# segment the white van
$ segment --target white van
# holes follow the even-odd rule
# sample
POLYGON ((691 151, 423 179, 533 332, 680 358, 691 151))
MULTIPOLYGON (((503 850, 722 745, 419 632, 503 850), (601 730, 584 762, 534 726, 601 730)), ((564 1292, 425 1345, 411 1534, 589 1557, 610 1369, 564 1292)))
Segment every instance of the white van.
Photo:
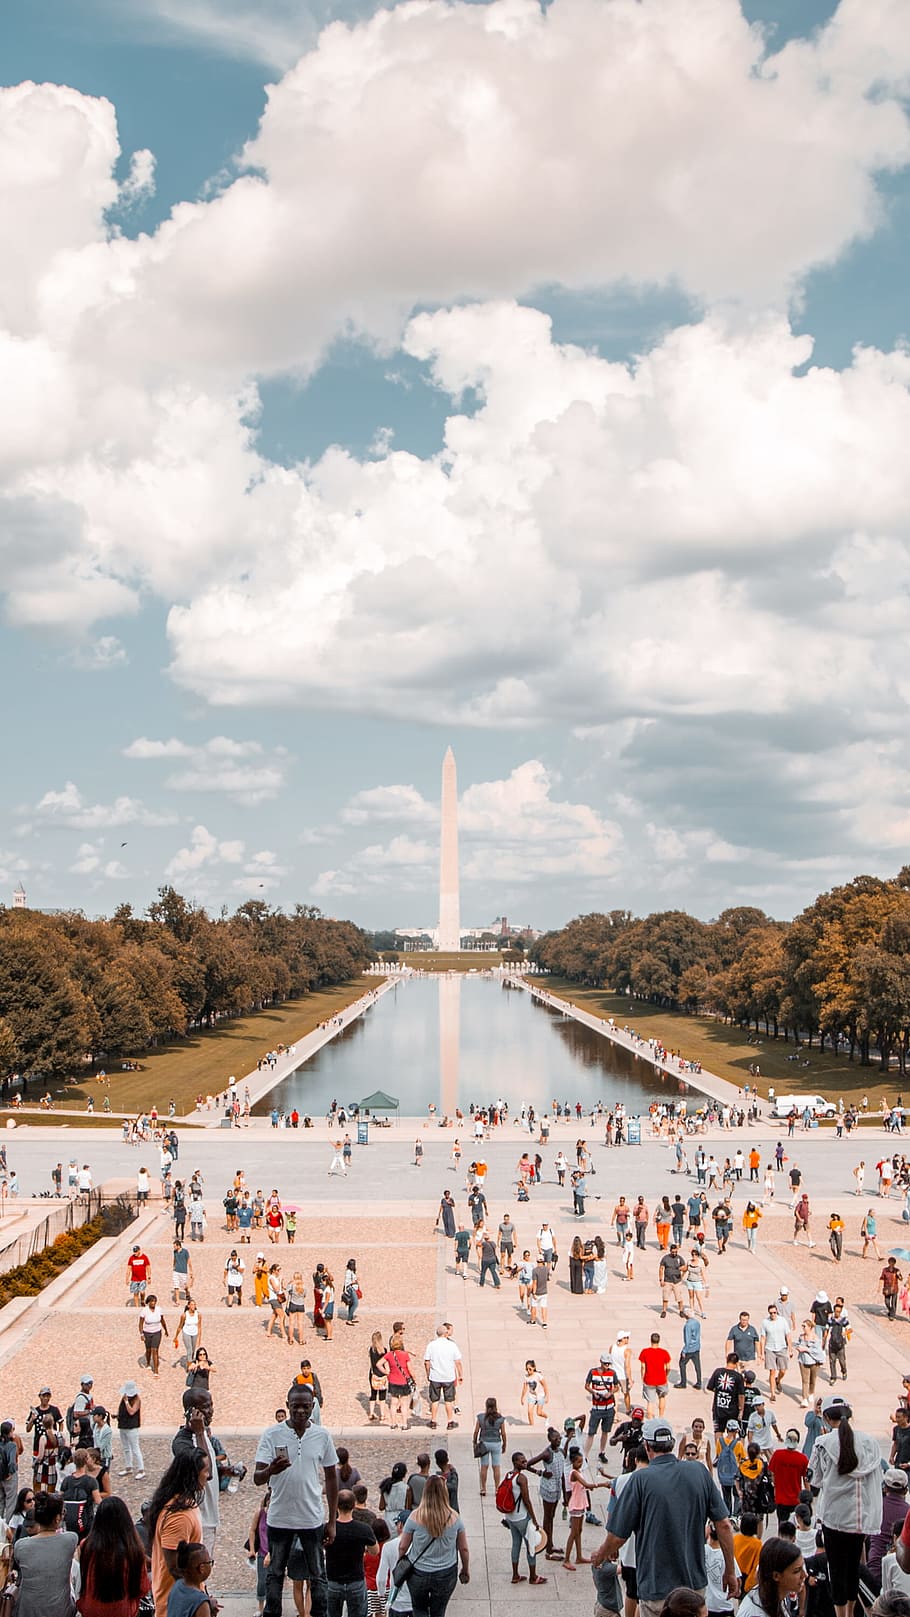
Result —
POLYGON ((818 1095, 804 1094, 788 1095, 777 1095, 772 1103, 770 1116, 780 1119, 789 1117, 792 1111, 796 1112, 801 1119, 808 1105, 814 1117, 835 1118, 837 1109, 835 1104, 818 1095))

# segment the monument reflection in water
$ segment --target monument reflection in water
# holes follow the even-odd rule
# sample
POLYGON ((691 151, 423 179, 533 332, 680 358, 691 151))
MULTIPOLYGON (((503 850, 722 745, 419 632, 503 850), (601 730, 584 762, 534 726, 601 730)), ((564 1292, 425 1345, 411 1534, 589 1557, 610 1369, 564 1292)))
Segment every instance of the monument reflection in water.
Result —
POLYGON ((402 1116, 425 1114, 431 1101, 442 1115, 502 1096, 515 1111, 524 1101, 548 1109, 553 1099, 589 1108, 599 1100, 611 1105, 621 1100, 630 1114, 644 1112, 653 1098, 673 1099, 685 1092, 674 1079, 659 1077, 648 1063, 614 1046, 602 1035, 533 1001, 524 990, 503 985, 499 977, 452 974, 403 981, 261 1101, 254 1110, 261 1115, 275 1106, 316 1116, 326 1113, 333 1098, 346 1105, 357 1102, 378 1088, 398 1097, 402 1116))

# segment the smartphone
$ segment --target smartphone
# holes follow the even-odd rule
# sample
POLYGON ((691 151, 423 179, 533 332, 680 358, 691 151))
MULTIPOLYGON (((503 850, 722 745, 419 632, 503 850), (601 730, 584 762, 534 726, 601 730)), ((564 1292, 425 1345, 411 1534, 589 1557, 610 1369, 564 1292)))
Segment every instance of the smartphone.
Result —
POLYGON ((286 1461, 289 1459, 288 1450, 286 1446, 278 1446, 276 1449, 276 1459, 282 1459, 286 1461))

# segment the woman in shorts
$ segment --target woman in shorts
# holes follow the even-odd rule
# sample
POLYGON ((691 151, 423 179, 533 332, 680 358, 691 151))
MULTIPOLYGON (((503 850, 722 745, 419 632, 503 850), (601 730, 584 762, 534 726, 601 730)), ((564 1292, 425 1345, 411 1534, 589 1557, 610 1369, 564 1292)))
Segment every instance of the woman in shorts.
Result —
POLYGON ((369 1353, 370 1364, 369 1377, 370 1421, 384 1424, 383 1410, 387 1403, 389 1382, 389 1368, 381 1331, 373 1331, 369 1353))
POLYGON ((392 1336, 385 1358, 388 1368, 388 1395, 391 1407, 391 1429, 406 1429, 410 1410, 412 1372, 410 1365, 410 1357, 404 1346, 403 1337, 397 1333, 392 1336))
POLYGON ((158 1300, 156 1294, 150 1294, 139 1314, 139 1325, 140 1337, 144 1344, 146 1365, 151 1367, 153 1374, 157 1376, 159 1372, 159 1355, 162 1337, 169 1335, 162 1311, 158 1306, 158 1300))
POLYGON ((268 1285, 269 1289, 268 1302, 271 1313, 266 1333, 267 1337, 276 1334, 276 1325, 279 1338, 283 1338, 283 1311, 285 1299, 285 1294, 281 1279, 281 1268, 279 1264, 275 1263, 269 1267, 268 1276, 268 1285))
POLYGON ((286 1339, 289 1344, 295 1340, 302 1346, 307 1340, 304 1334, 306 1317, 306 1294, 301 1272, 297 1271, 293 1276, 287 1292, 285 1304, 285 1319, 286 1339))
POLYGON ((527 1411, 528 1423, 532 1427, 537 1419, 547 1421, 547 1411, 548 1391, 546 1382, 537 1370, 535 1360, 527 1360, 520 1401, 527 1411))

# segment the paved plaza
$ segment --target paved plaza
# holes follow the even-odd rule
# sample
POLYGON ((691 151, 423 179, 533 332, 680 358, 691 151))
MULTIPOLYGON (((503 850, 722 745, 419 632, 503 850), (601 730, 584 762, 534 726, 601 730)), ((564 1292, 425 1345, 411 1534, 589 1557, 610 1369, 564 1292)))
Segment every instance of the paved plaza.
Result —
MULTIPOLYGON (((452 1132, 407 1119, 355 1149, 349 1177, 329 1177, 330 1147, 325 1124, 304 1134, 255 1122, 248 1130, 181 1132, 180 1177, 199 1167, 205 1177, 209 1227, 204 1244, 191 1246, 205 1340, 214 1361, 215 1428, 232 1454, 250 1461, 257 1431, 272 1419, 305 1352, 325 1388, 325 1422, 348 1447, 372 1490, 397 1457, 408 1463, 434 1439, 424 1419, 406 1434, 379 1432, 366 1421, 367 1351, 372 1329, 387 1337, 394 1319, 406 1320, 406 1343, 418 1360, 438 1321, 451 1321, 466 1365, 458 1430, 449 1436, 474 1556, 473 1582, 455 1598, 467 1610, 525 1611, 533 1589, 510 1599, 508 1541, 490 1496, 481 1506, 469 1444, 473 1414, 493 1392, 508 1420, 509 1447, 542 1448, 544 1424, 531 1433, 519 1401, 526 1357, 533 1357, 550 1390, 549 1414, 558 1423, 587 1409, 583 1378, 622 1325, 630 1331, 634 1356, 657 1328, 676 1362, 682 1334, 679 1318, 659 1319, 658 1250, 652 1226, 631 1282, 624 1281, 610 1219, 617 1193, 654 1199, 690 1182, 673 1174, 674 1152, 662 1141, 607 1151, 588 1129, 596 1166, 584 1221, 573 1217, 570 1197, 556 1185, 552 1162, 560 1144, 572 1154, 577 1127, 560 1124, 544 1152, 544 1183, 532 1190, 530 1204, 515 1203, 515 1166, 527 1136, 510 1123, 485 1148, 490 1224, 508 1209, 518 1229, 518 1247, 533 1247, 542 1218, 554 1225, 560 1254, 546 1331, 528 1324, 513 1281, 480 1289, 475 1264, 466 1280, 455 1275, 451 1243, 433 1229, 441 1192, 448 1185, 467 1221, 464 1174, 451 1169, 452 1132), (242 1309, 225 1308, 222 1266, 236 1238, 225 1233, 221 1197, 238 1166, 252 1189, 272 1190, 299 1208, 297 1242, 274 1247, 256 1237, 243 1251, 250 1270, 257 1249, 281 1264, 286 1281, 299 1268, 311 1297, 312 1269, 320 1259, 340 1275, 347 1257, 356 1256, 364 1295, 355 1328, 338 1321, 328 1343, 307 1322, 305 1350, 265 1336, 265 1311, 252 1308, 250 1285, 242 1309), (568 1288, 568 1249, 577 1230, 605 1236, 610 1274, 606 1295, 572 1295, 568 1288), (419 1136, 425 1148, 421 1167, 414 1166, 414 1140, 419 1136)), ((852 1169, 861 1154, 870 1166, 882 1153, 886 1138, 877 1126, 848 1141, 817 1130, 786 1143, 790 1163, 798 1160, 813 1205, 815 1248, 794 1247, 785 1174, 762 1221, 757 1254, 747 1253, 739 1222, 748 1187, 736 1189, 734 1243, 723 1257, 708 1238, 710 1290, 701 1352, 706 1375, 722 1361, 726 1332, 742 1306, 759 1322, 770 1296, 789 1283, 798 1322, 818 1289, 844 1294, 853 1324, 848 1383, 859 1425, 886 1441, 902 1373, 910 1364, 909 1322, 886 1320, 878 1294, 879 1262, 860 1260, 858 1230, 864 1206, 878 1211, 880 1251, 903 1243, 902 1201, 852 1195, 852 1169), (835 1208, 846 1219, 845 1261, 834 1266, 823 1229, 835 1208)), ((125 1308, 125 1260, 133 1238, 129 1231, 88 1264, 83 1276, 0 1330, 3 1408, 22 1422, 39 1385, 49 1382, 60 1405, 70 1402, 82 1373, 92 1371, 98 1397, 115 1407, 121 1382, 134 1376, 142 1386, 144 1426, 154 1455, 177 1426, 184 1375, 165 1351, 158 1381, 142 1367, 136 1315, 125 1308)), ((27 1127, 6 1133, 9 1162, 18 1169, 23 1195, 45 1187, 57 1159, 89 1161, 97 1181, 130 1187, 142 1161, 158 1183, 155 1147, 130 1148, 105 1131, 27 1127)), ((236 1610, 253 1610, 249 1572, 238 1549, 256 1498, 250 1475, 236 1496, 223 1496, 235 1526, 218 1565, 218 1591, 236 1596, 236 1610)), ((141 1236, 171 1326, 178 1314, 169 1301, 170 1217, 155 1203, 142 1215, 141 1236)), ((592 1596, 587 1568, 573 1574, 548 1563, 549 1589, 574 1608, 589 1610, 592 1596)), ((742 1134, 716 1133, 705 1142, 720 1155, 756 1140, 767 1162, 779 1135, 760 1124, 742 1134)), ((710 1407, 708 1396, 672 1390, 667 1411, 676 1428, 710 1407)), ((777 1408, 779 1424, 802 1424, 795 1362, 777 1408)), ((584 1541, 590 1549, 599 1535, 591 1526, 584 1541)), ((127 1491, 133 1504, 148 1481, 127 1491)))

